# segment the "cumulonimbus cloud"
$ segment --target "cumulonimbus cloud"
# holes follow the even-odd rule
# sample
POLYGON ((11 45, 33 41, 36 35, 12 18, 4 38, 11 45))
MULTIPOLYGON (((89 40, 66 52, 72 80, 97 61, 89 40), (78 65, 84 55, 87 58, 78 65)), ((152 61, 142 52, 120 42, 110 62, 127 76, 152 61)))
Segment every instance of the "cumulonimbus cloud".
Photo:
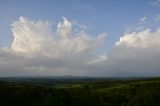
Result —
POLYGON ((36 54, 40 54, 49 56, 54 57, 56 57, 60 55, 64 55, 67 53, 75 53, 87 51, 95 48, 102 40, 103 39, 105 39, 106 34, 102 34, 100 35, 96 38, 91 37, 91 36, 84 32, 80 32, 74 33, 72 31, 72 23, 69 21, 64 17, 63 16, 64 21, 63 22, 59 22, 57 28, 57 32, 54 32, 53 33, 51 24, 49 22, 37 21, 32 21, 26 18, 22 17, 20 17, 20 19, 12 24, 12 30, 14 38, 14 40, 12 44, 12 49, 15 51, 33 55, 36 54))
POLYGON ((53 29, 52 25, 50 22, 38 21, 33 21, 28 19, 24 17, 20 17, 17 21, 13 22, 12 27, 11 29, 14 37, 11 47, 1 51, 6 52, 3 54, 7 54, 3 57, 3 63, 1 60, 0 64, 2 65, 1 69, 9 71, 3 71, 3 75, 7 75, 8 72, 12 73, 11 76, 13 73, 8 70, 19 70, 19 75, 29 73, 31 76, 34 73, 42 75, 49 75, 50 72, 52 76, 53 75, 66 74, 85 73, 85 71, 82 71, 81 69, 85 67, 86 63, 92 59, 95 49, 105 40, 106 34, 106 33, 99 34, 96 38, 84 32, 79 29, 79 32, 74 33, 72 27, 73 27, 72 22, 68 21, 64 16, 63 18, 63 22, 59 22, 57 26, 57 32, 54 32, 53 29), (81 70, 81 71, 75 71, 77 70, 81 70), (8 60, 12 59, 12 61, 8 60), (6 56, 9 55, 11 56, 6 56), (5 61, 5 66, 4 64, 5 61), (53 71, 48 71, 51 70, 53 71))

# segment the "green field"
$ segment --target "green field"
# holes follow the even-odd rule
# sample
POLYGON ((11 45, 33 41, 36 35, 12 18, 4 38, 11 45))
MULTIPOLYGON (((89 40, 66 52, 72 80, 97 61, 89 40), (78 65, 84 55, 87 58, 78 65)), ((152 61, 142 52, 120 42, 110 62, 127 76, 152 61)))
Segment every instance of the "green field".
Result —
POLYGON ((102 78, 64 78, 60 79, 60 78, 56 79, 52 78, 1 78, 0 81, 0 106, 160 106, 160 78, 127 78, 112 79, 102 78))

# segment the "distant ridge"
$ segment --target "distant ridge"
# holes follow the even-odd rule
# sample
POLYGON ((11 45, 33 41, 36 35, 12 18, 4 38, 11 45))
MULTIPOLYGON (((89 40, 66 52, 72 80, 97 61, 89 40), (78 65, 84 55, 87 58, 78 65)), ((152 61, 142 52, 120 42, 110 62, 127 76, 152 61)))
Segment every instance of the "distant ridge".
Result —
POLYGON ((103 76, 77 76, 69 75, 66 75, 62 76, 12 76, 0 77, 0 79, 42 79, 40 78, 45 79, 99 79, 114 80, 133 80, 136 79, 134 80, 139 79, 147 79, 160 78, 158 77, 109 77, 105 76, 107 77, 103 76))

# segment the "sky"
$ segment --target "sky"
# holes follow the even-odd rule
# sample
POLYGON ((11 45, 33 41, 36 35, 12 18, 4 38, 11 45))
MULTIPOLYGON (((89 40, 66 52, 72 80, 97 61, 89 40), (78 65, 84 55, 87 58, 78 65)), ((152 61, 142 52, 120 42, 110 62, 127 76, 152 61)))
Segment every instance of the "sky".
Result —
POLYGON ((11 76, 61 76, 65 75, 86 76, 95 76, 118 77, 153 77, 160 76, 160 23, 160 0, 93 0, 28 0, 1 0, 0 3, 0 77, 11 76))

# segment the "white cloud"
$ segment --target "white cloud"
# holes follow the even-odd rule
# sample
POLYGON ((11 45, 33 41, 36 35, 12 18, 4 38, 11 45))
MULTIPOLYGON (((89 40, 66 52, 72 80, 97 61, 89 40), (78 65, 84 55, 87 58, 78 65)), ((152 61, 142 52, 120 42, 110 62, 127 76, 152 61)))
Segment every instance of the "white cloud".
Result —
POLYGON ((107 61, 108 58, 107 55, 101 55, 95 58, 91 61, 90 61, 86 64, 96 64, 102 62, 107 61))
POLYGON ((29 54, 32 53, 37 53, 42 52, 42 54, 47 54, 45 53, 49 51, 41 50, 44 48, 51 49, 51 46, 55 43, 51 41, 53 41, 52 34, 53 34, 52 31, 51 26, 48 22, 36 21, 38 22, 31 21, 26 18, 22 17, 20 17, 20 19, 12 24, 12 31, 14 38, 13 42, 12 43, 12 49, 15 51, 29 54), (53 44, 51 44, 52 42, 53 44))
POLYGON ((156 22, 160 22, 160 15, 158 15, 155 19, 156 22))
POLYGON ((62 38, 69 38, 71 35, 72 27, 72 23, 68 21, 65 17, 63 17, 64 21, 63 23, 59 22, 57 28, 57 30, 59 34, 62 38))
POLYGON ((160 0, 153 0, 152 3, 153 6, 159 7, 160 5, 160 0))
POLYGON ((120 38, 121 39, 117 42, 116 43, 117 46, 121 45, 129 47, 139 47, 143 48, 149 46, 151 42, 152 43, 156 43, 151 41, 155 40, 154 41, 156 40, 155 35, 156 34, 152 34, 150 30, 151 29, 147 29, 143 31, 136 33, 138 32, 133 32, 129 34, 127 34, 120 38))
POLYGON ((20 19, 16 21, 11 25, 14 38, 12 44, 11 48, 3 49, 1 49, 0 54, 0 66, 2 71, 0 72, 1 76, 10 75, 61 75, 68 74, 77 75, 77 74, 81 75, 85 73, 86 71, 85 66, 88 61, 90 61, 90 58, 93 57, 93 54, 96 48, 104 41, 106 34, 104 33, 101 34, 96 37, 93 37, 87 34, 86 32, 82 31, 76 32, 76 33, 72 31, 73 24, 65 18, 63 18, 63 22, 59 22, 57 28, 57 32, 53 32, 52 26, 50 22, 38 21, 32 21, 24 17, 20 17, 20 19))
POLYGON ((108 54, 108 58, 107 63, 109 63, 108 67, 108 70, 112 70, 116 72, 114 73, 119 73, 119 75, 124 76, 128 75, 133 76, 138 76, 136 75, 143 76, 156 76, 160 75, 160 70, 159 72, 160 67, 158 63, 160 62, 160 39, 160 29, 158 29, 154 32, 153 32, 149 29, 148 29, 138 32, 133 32, 129 34, 126 34, 120 38, 120 40, 116 42, 114 47, 113 48, 108 54))
POLYGON ((147 20, 147 17, 142 17, 141 19, 140 17, 140 22, 143 22, 147 20))
POLYGON ((20 17, 20 19, 12 24, 12 30, 14 38, 14 40, 12 44, 12 49, 15 51, 19 52, 33 55, 37 55, 38 54, 47 56, 56 57, 61 55, 65 55, 67 53, 75 53, 87 51, 95 48, 100 40, 100 34, 97 38, 93 38, 89 35, 84 32, 80 31, 75 33, 72 32, 72 23, 69 21, 64 17, 63 18, 64 21, 63 22, 59 22, 57 28, 57 32, 54 33, 52 30, 52 27, 50 23, 49 22, 37 21, 32 21, 26 18, 22 17, 20 17))
POLYGON ((141 31, 135 32, 125 33, 115 44, 113 48, 105 54, 97 54, 96 49, 106 40, 106 33, 99 34, 97 37, 93 37, 85 32, 80 30, 77 32, 72 31, 74 28, 74 24, 65 18, 64 18, 63 22, 58 23, 57 32, 53 32, 53 27, 50 22, 38 21, 32 21, 24 17, 20 17, 20 19, 16 21, 12 25, 12 30, 14 38, 12 44, 11 48, 0 48, 0 76, 8 76, 31 75, 35 76, 42 75, 40 76, 47 75, 85 75, 116 76, 160 76, 159 66, 160 60, 160 28, 155 31, 151 31, 149 28, 141 31))

